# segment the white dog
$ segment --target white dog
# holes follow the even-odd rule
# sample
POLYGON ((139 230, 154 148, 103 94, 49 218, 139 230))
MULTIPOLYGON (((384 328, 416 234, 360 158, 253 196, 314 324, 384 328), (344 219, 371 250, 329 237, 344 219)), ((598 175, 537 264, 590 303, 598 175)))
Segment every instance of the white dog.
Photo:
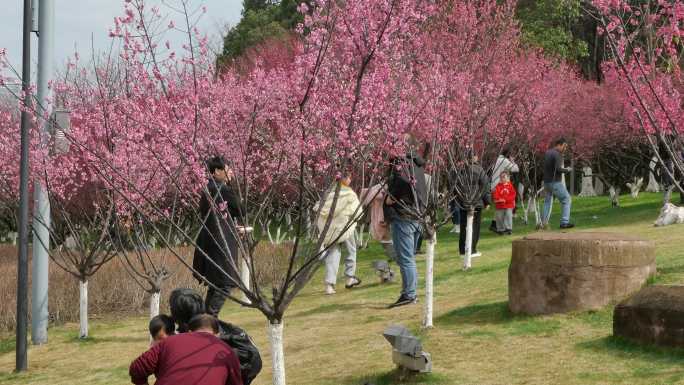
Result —
POLYGON ((653 225, 658 226, 664 226, 674 224, 680 224, 684 223, 684 207, 678 207, 670 203, 666 203, 663 207, 659 216, 653 225))

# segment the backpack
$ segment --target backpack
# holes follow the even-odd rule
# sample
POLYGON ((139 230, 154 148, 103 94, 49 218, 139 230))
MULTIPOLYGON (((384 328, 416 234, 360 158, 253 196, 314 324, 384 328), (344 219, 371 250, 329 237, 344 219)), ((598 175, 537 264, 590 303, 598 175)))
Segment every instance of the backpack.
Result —
POLYGON ((259 351, 247 333, 243 329, 228 323, 219 320, 219 338, 230 346, 237 355, 240 363, 240 369, 242 378, 244 385, 249 385, 259 373, 262 367, 262 362, 259 351))

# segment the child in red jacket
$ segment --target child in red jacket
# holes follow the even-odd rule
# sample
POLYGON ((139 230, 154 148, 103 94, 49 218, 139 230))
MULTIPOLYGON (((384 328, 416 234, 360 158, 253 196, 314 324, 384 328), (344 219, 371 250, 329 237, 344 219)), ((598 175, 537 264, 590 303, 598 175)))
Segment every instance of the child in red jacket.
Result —
POLYGON ((499 184, 498 182, 493 193, 493 199, 496 209, 496 223, 497 233, 510 235, 512 233, 513 215, 513 210, 515 207, 516 193, 515 189, 510 181, 510 177, 509 172, 505 171, 501 173, 499 184))

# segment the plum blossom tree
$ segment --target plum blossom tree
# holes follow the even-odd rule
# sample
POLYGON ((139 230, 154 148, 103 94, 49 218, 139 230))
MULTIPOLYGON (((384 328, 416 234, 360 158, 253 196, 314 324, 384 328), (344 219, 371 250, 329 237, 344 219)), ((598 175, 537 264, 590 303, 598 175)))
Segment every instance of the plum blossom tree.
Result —
MULTIPOLYGON (((223 217, 222 205, 210 198, 211 210, 224 219, 238 244, 238 255, 228 258, 232 270, 238 270, 242 259, 249 270, 250 282, 244 282, 223 271, 246 297, 247 301, 214 286, 234 302, 260 310, 267 317, 272 345, 274 384, 284 384, 283 319, 287 307, 312 277, 329 245, 325 241, 330 224, 310 239, 304 226, 315 202, 329 194, 339 194, 339 187, 329 188, 336 175, 363 162, 368 182, 385 172, 387 157, 401 150, 397 140, 409 125, 389 126, 385 120, 392 109, 384 105, 396 100, 395 83, 391 82, 391 69, 403 55, 402 45, 414 35, 430 4, 393 0, 368 3, 321 1, 305 17, 304 26, 309 32, 298 41, 295 57, 275 67, 258 62, 246 72, 227 72, 215 77, 201 37, 190 31, 184 55, 160 55, 147 18, 159 20, 158 12, 144 13, 142 1, 126 2, 125 16, 117 19, 111 35, 123 40, 118 82, 75 82, 72 92, 96 97, 71 98, 75 130, 70 135, 74 158, 86 159, 95 171, 91 176, 109 192, 119 221, 125 218, 142 218, 162 240, 159 223, 171 224, 184 241, 195 246, 195 236, 170 219, 169 196, 177 196, 183 210, 193 217, 194 223, 203 223, 196 213, 200 196, 209 192, 202 188, 205 175, 203 161, 208 155, 219 153, 229 159, 237 178, 234 188, 248 209, 244 218, 223 217), (253 234, 240 236, 237 225, 257 224, 261 215, 273 213, 267 207, 288 207, 294 224, 293 248, 286 261, 278 261, 283 271, 266 286, 253 256, 258 238, 253 234)), ((169 251, 191 268, 186 258, 170 247, 169 251)), ((100 79, 102 69, 94 70, 95 79, 100 79)), ((362 214, 360 208, 347 227, 362 214)), ((66 185, 61 188, 65 193, 74 189, 66 185)), ((226 236, 213 241, 226 244, 226 236)))
POLYGON ((682 152, 682 118, 681 75, 680 66, 682 55, 681 39, 684 4, 680 1, 648 1, 635 4, 625 1, 613 1, 597 0, 592 2, 593 8, 587 10, 599 21, 599 32, 604 34, 610 61, 606 62, 605 69, 607 81, 624 90, 627 95, 624 99, 633 126, 638 127, 662 166, 663 171, 674 186, 681 190, 681 181, 676 180, 684 168, 684 159, 682 152))

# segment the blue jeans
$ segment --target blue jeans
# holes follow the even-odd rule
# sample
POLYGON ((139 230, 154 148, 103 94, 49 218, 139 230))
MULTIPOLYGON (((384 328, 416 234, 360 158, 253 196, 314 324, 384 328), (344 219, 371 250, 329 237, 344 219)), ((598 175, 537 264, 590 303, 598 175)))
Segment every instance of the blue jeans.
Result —
POLYGON ((451 216, 451 220, 453 225, 457 225, 460 224, 460 209, 457 204, 455 200, 453 200, 449 202, 449 208, 452 215, 451 216))
POLYGON ((561 225, 568 224, 570 220, 571 198, 566 188, 561 182, 544 183, 545 191, 545 197, 542 217, 542 221, 545 225, 549 223, 553 198, 555 197, 560 201, 561 207, 561 219, 560 221, 561 225))
POLYGON ((418 222, 401 219, 395 219, 391 224, 391 228, 393 244, 396 252, 397 263, 400 268, 402 279, 402 296, 412 298, 416 298, 417 278, 417 270, 415 258, 415 252, 418 239, 421 233, 421 227, 418 222))

